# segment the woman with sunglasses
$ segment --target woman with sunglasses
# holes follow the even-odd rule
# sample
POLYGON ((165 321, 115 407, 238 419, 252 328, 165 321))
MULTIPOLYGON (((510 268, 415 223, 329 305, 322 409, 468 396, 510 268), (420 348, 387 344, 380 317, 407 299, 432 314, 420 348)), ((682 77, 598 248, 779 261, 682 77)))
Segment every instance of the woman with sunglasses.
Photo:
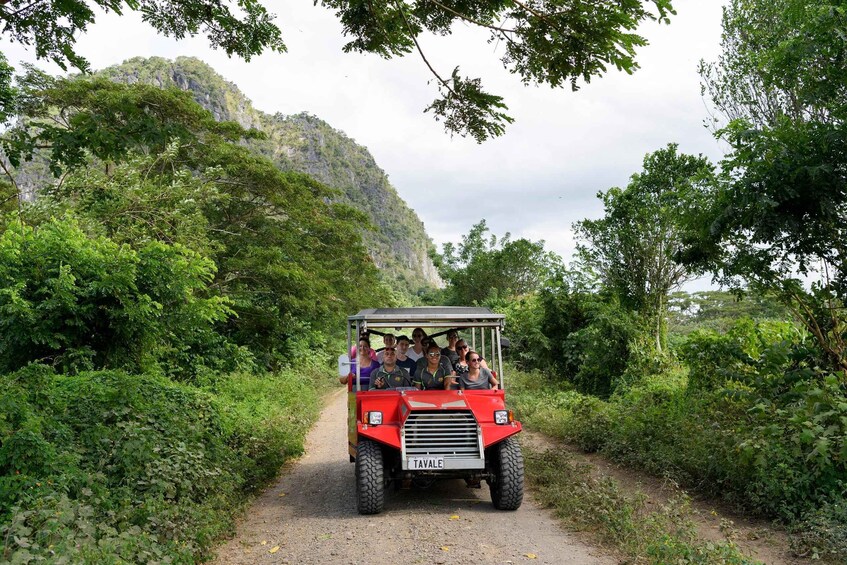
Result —
POLYGON ((488 390, 492 388, 497 388, 498 383, 494 376, 487 368, 481 367, 482 359, 478 353, 474 351, 469 351, 466 356, 469 369, 467 373, 458 376, 459 386, 461 390, 488 390))
MULTIPOLYGON (((459 357, 453 366, 457 376, 462 374, 467 373, 469 366, 466 359, 469 348, 468 344, 464 339, 460 339, 456 344, 456 351, 459 357)), ((481 357, 480 367, 482 368, 489 369, 485 359, 481 357)))
POLYGON ((458 355, 458 359, 453 365, 454 371, 458 377, 468 372, 469 366, 466 360, 466 355, 469 348, 465 340, 461 339, 456 344, 455 349, 458 355))
POLYGON ((426 350, 426 364, 422 367, 418 367, 414 378, 413 385, 423 390, 444 389, 449 389, 453 383, 455 374, 445 363, 441 362, 442 357, 441 348, 434 342, 429 344, 426 350))

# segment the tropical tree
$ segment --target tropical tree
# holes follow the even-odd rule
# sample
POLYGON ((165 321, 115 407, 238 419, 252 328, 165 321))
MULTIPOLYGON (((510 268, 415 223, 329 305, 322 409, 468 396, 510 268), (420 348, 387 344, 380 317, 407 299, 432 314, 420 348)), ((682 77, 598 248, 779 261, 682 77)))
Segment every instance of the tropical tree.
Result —
POLYGON ((748 286, 780 297, 816 339, 832 366, 839 369, 847 383, 847 316, 844 309, 847 296, 847 176, 847 78, 847 12, 842 2, 783 0, 772 2, 732 1, 725 11, 723 53, 716 63, 702 65, 703 86, 727 124, 716 133, 730 144, 731 151, 723 165, 728 172, 727 181, 716 186, 711 206, 704 208, 695 223, 699 229, 684 257, 689 264, 712 270, 722 283, 748 286))
MULTIPOLYGON (((580 80, 589 81, 612 67, 630 73, 638 68, 634 52, 647 41, 634 31, 645 19, 666 22, 674 12, 670 0, 631 0, 623 2, 596 2, 584 0, 531 0, 504 2, 489 0, 473 3, 444 0, 379 0, 363 3, 344 0, 322 0, 322 5, 335 11, 349 40, 343 50, 374 53, 388 59, 417 51, 433 75, 440 96, 427 108, 452 132, 470 136, 479 141, 502 134, 510 121, 502 97, 484 91, 481 79, 463 76, 457 67, 450 72, 437 71, 425 56, 420 40, 423 34, 448 35, 457 24, 477 26, 489 32, 491 40, 503 46, 501 63, 525 83, 547 84, 556 88, 568 82, 575 90, 580 80)), ((237 10, 224 0, 71 0, 60 2, 41 0, 4 0, 0 2, 0 23, 5 37, 14 42, 34 46, 37 58, 52 60, 64 68, 69 64, 85 72, 89 65, 75 50, 75 38, 95 21, 97 12, 116 13, 140 11, 143 19, 161 33, 178 38, 205 32, 212 46, 247 59, 267 49, 279 52, 286 50, 279 28, 258 0, 239 0, 237 10)))
POLYGON ((42 191, 34 204, 25 209, 27 222, 44 223, 54 216, 72 212, 92 236, 100 236, 134 248, 151 241, 182 245, 215 261, 216 269, 209 291, 227 298, 234 316, 220 324, 219 331, 239 345, 248 345, 259 362, 272 367, 290 358, 293 344, 311 338, 318 339, 349 310, 367 305, 380 288, 377 271, 361 241, 362 214, 334 201, 340 196, 332 189, 303 174, 280 171, 272 162, 236 142, 253 134, 232 123, 218 123, 185 92, 85 78, 50 80, 40 77, 41 86, 23 91, 32 116, 25 116, 27 127, 10 131, 10 148, 17 139, 23 139, 22 146, 43 146, 42 157, 60 177, 56 184, 42 191))
POLYGON ((626 189, 614 188, 597 195, 604 202, 605 215, 597 220, 584 220, 573 225, 578 238, 577 254, 582 269, 596 274, 607 290, 617 297, 623 307, 640 313, 650 322, 656 349, 662 351, 666 336, 666 313, 669 293, 678 288, 691 276, 691 270, 677 261, 676 256, 682 248, 685 227, 681 220, 685 214, 700 207, 714 178, 714 168, 705 157, 679 154, 677 144, 670 144, 665 148, 647 155, 644 160, 644 172, 633 174, 626 189))
POLYGON ((467 304, 480 303, 491 298, 512 298, 539 290, 555 268, 560 265, 561 259, 554 253, 545 251, 543 241, 533 242, 524 238, 512 240, 509 233, 498 239, 496 235, 490 234, 484 219, 472 227, 459 244, 447 243, 443 244, 443 253, 435 258, 439 273, 448 285, 449 300, 456 304, 467 304))

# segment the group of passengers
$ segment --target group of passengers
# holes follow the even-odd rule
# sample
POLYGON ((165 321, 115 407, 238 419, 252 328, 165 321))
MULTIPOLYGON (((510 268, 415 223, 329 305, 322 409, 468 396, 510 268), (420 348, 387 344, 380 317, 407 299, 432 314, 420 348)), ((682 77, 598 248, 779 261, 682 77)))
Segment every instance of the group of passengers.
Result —
POLYGON ((454 389, 485 390, 497 387, 498 382, 479 353, 472 351, 455 329, 447 332, 447 346, 442 348, 419 327, 412 332, 413 346, 406 335, 395 336, 390 333, 383 335, 384 348, 378 353, 371 348, 368 334, 361 335, 357 345, 351 349, 351 372, 346 376, 340 378, 352 390, 358 365, 362 390, 413 387, 423 390, 454 389))

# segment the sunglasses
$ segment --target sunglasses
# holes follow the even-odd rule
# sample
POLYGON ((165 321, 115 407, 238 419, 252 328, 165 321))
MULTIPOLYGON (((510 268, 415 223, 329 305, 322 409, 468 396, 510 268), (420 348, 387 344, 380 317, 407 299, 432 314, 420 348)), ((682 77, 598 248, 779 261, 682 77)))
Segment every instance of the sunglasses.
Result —
POLYGON ((457 349, 461 350, 465 350, 468 349, 468 346, 458 346, 457 349))
POLYGON ((442 353, 438 352, 431 352, 426 354, 430 357, 440 357, 442 353))
POLYGON ((479 362, 480 360, 480 358, 472 358, 474 359, 469 359, 469 362, 479 362))
POLYGON ((394 352, 397 350, 393 347, 387 347, 383 350, 386 352, 394 352))

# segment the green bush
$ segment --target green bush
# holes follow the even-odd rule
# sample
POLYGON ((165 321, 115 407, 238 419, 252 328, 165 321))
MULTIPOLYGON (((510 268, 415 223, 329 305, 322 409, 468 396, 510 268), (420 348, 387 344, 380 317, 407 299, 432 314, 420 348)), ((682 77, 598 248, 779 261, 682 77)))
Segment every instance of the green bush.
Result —
POLYGON ((263 375, 235 374, 217 377, 200 388, 177 383, 158 375, 131 375, 116 371, 82 372, 76 375, 57 375, 47 367, 34 365, 0 379, 0 539, 4 540, 0 561, 38 559, 69 563, 138 562, 193 562, 205 556, 213 540, 232 527, 232 518, 247 495, 274 477, 284 459, 301 452, 305 432, 318 412, 317 393, 310 372, 263 375))
POLYGON ((105 368, 119 368, 134 371, 154 371, 183 376, 193 374, 204 360, 219 368, 233 369, 245 356, 218 336, 212 328, 231 314, 227 300, 206 294, 216 268, 210 261, 183 247, 151 241, 135 250, 119 245, 104 237, 88 238, 72 219, 53 219, 34 229, 18 221, 10 223, 0 237, 0 361, 0 372, 14 371, 31 362, 47 362, 67 372, 105 368))
POLYGON ((771 373, 785 370, 788 358, 787 351, 793 341, 799 337, 797 329, 789 322, 768 321, 758 322, 745 318, 735 322, 726 333, 722 334, 711 330, 696 330, 690 333, 677 350, 680 359, 690 367, 689 386, 694 389, 712 390, 724 386, 727 381, 735 381, 751 385, 764 370, 771 373))
POLYGON ((827 501, 818 508, 807 513, 793 528, 792 544, 795 551, 802 556, 807 556, 813 559, 825 559, 840 563, 847 563, 847 500, 842 496, 832 501, 827 501))
MULTIPOLYGON (((778 371, 774 368, 788 364, 781 341, 771 350, 761 350, 757 367, 772 367, 751 371, 748 385, 732 379, 716 390, 688 387, 684 371, 647 377, 634 384, 619 389, 608 401, 570 391, 559 391, 548 384, 546 388, 514 387, 512 399, 521 419, 531 427, 572 442, 586 450, 598 450, 617 461, 725 499, 758 514, 797 524, 798 546, 838 561, 844 554, 843 533, 847 528, 842 501, 847 483, 847 396, 837 377, 802 366, 808 356, 799 344, 788 352, 795 369, 778 371)), ((520 385, 527 375, 512 370, 512 382, 520 385)))

